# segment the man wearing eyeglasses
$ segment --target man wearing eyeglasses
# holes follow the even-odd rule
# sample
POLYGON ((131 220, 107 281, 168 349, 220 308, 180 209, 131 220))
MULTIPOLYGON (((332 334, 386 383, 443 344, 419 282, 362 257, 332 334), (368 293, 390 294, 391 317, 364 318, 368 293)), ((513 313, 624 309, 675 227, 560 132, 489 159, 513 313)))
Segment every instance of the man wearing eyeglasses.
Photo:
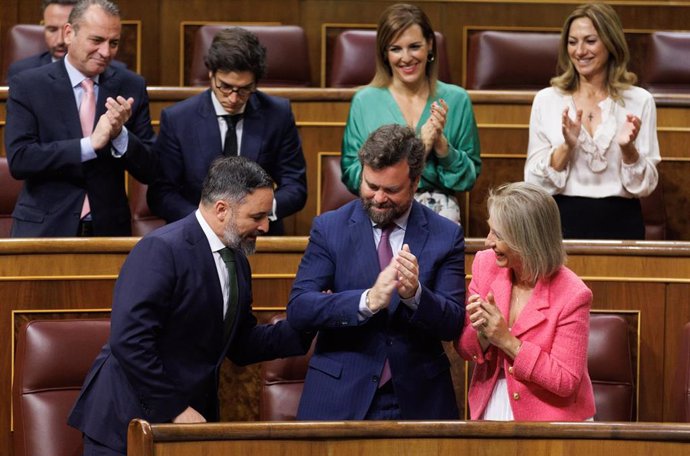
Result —
POLYGON ((160 161, 159 174, 148 190, 147 199, 152 212, 170 222, 179 220, 195 210, 200 197, 202 181, 214 159, 221 155, 239 155, 255 161, 265 169, 276 183, 269 235, 284 234, 282 219, 304 208, 307 196, 306 183, 306 167, 301 144, 289 102, 281 98, 270 96, 256 89, 266 70, 266 51, 253 33, 238 27, 221 30, 215 37, 204 60, 210 77, 210 89, 163 110, 161 117, 160 132, 154 147, 160 161))

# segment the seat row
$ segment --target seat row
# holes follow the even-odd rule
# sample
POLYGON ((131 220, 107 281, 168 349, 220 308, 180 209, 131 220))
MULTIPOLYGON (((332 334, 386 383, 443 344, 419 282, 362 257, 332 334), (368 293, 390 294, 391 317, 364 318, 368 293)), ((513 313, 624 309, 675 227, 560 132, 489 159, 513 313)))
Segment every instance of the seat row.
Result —
MULTIPOLYGON (((559 34, 555 31, 505 30, 466 29, 466 47, 462 83, 465 88, 473 90, 537 90, 549 85, 549 78, 556 76, 559 34)), ((690 93, 690 32, 666 31, 639 32, 634 30, 626 35, 631 51, 631 69, 640 76, 640 85, 655 93, 690 93)), ((267 74, 261 84, 266 87, 306 87, 315 85, 311 79, 309 53, 306 35, 302 27, 294 25, 242 25, 255 33, 267 48, 267 74)), ((363 24, 342 29, 335 37, 329 56, 323 58, 322 86, 338 88, 359 86, 369 83, 375 72, 375 50, 376 30, 363 24)), ((204 55, 216 33, 231 24, 214 24, 199 25, 194 32, 191 46, 181 45, 181 71, 180 86, 204 86, 208 84, 208 72, 204 64, 204 55)), ((11 62, 46 50, 42 25, 17 24, 10 29, 3 51, 4 56, 0 83, 6 83, 7 68, 11 62)), ((436 32, 439 57, 439 78, 444 81, 461 82, 451 75, 446 41, 442 33, 436 32)), ((462 49, 461 45, 450 49, 462 49)), ((321 47, 332 46, 325 43, 321 47)))
MULTIPOLYGON (((318 158, 318 176, 316 196, 317 200, 317 215, 324 212, 335 209, 356 198, 345 186, 341 181, 340 154, 321 152, 318 158)), ((147 186, 128 175, 128 183, 127 187, 132 221, 132 236, 142 236, 164 224, 162 219, 152 214, 147 204, 146 197, 147 186)), ((3 190, 0 194, 0 238, 9 237, 12 223, 12 214, 22 185, 21 181, 16 180, 10 175, 7 157, 0 157, 0 186, 3 190)), ((660 183, 656 190, 648 197, 641 200, 647 240, 665 240, 666 220, 663 199, 663 189, 660 183)))
MULTIPOLYGON (((12 398, 14 411, 14 455, 19 456, 42 454, 81 454, 81 434, 66 425, 66 417, 80 389, 89 366, 109 336, 110 322, 106 319, 84 319, 80 320, 35 320, 21 327, 18 334, 12 398)), ((592 313, 591 317, 588 360, 588 366, 594 389, 597 409, 596 421, 635 421, 635 390, 638 381, 633 364, 637 360, 630 348, 627 323, 621 316, 608 313, 592 313)), ((261 400, 260 421, 294 420, 306 372, 309 355, 278 360, 263 363, 261 371, 261 400)), ((690 322, 684 328, 676 373, 677 380, 673 394, 676 421, 690 422, 690 322)))

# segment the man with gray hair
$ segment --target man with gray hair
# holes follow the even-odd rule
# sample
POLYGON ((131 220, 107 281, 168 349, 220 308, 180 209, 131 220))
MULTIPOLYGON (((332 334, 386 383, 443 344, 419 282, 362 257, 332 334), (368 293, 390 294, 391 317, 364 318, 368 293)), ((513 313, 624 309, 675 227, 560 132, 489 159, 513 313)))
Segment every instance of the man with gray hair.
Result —
POLYGON ((251 308, 251 271, 246 255, 254 251, 257 235, 266 234, 273 196, 273 181, 259 165, 241 157, 222 157, 214 161, 203 184, 201 200, 197 210, 183 219, 152 232, 137 243, 125 261, 115 286, 110 338, 95 361, 69 418, 69 424, 84 432, 85 455, 125 455, 128 422, 137 417, 155 423, 194 423, 219 420, 219 407, 217 394, 220 365, 226 356, 236 364, 244 365, 274 358, 306 353, 311 343, 311 335, 298 333, 284 320, 274 325, 258 325, 251 308))
POLYGON ((121 21, 118 6, 107 0, 80 0, 72 10, 64 30, 68 52, 65 58, 42 67, 24 71, 10 80, 5 141, 10 171, 14 178, 25 181, 13 213, 11 237, 127 236, 131 234, 130 213, 125 187, 125 170, 142 183, 149 183, 153 178, 156 162, 151 148, 154 138, 150 120, 147 94, 144 79, 131 71, 110 64, 117 52, 120 43, 121 21))
POLYGON ((450 373, 450 365, 440 341, 457 341, 464 323, 464 235, 461 227, 415 201, 414 196, 424 164, 424 146, 412 129, 398 125, 384 125, 371 134, 358 154, 362 167, 360 199, 314 219, 308 244, 293 285, 287 309, 288 320, 296 329, 318 331, 316 347, 310 361, 297 417, 304 420, 417 420, 460 419, 450 373))

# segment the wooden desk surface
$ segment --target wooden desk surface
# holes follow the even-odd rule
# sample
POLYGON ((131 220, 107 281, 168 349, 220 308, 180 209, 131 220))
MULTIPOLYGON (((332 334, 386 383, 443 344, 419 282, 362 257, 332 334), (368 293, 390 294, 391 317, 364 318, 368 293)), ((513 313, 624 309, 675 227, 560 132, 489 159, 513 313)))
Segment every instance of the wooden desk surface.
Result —
POLYGON ((365 422, 227 423, 188 425, 152 425, 140 419, 130 422, 128 437, 128 455, 133 456, 211 454, 251 454, 255 456, 281 454, 349 456, 425 455, 474 454, 489 456, 522 455, 569 455, 610 456, 687 455, 690 439, 690 424, 630 423, 586 423, 456 422, 365 422))

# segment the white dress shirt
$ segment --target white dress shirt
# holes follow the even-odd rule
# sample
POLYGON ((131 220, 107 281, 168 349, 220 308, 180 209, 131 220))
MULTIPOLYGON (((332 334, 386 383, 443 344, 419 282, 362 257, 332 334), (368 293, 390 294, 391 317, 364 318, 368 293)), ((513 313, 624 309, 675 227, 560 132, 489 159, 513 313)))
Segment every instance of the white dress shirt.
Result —
MULTIPOLYGON (((64 58, 65 66, 68 74, 75 98, 78 111, 80 106, 84 91, 81 84, 86 77, 70 63, 67 54, 64 58)), ((128 144, 128 132, 124 124, 121 131, 117 137, 111 140, 111 153, 114 158, 120 158, 126 153, 128 144)), ((95 150, 91 143, 91 138, 88 136, 81 139, 80 143, 81 151, 81 161, 85 162, 96 158, 95 150)), ((99 85, 100 75, 96 75, 92 79, 94 82, 94 97, 98 103, 99 85)), ((95 120, 94 127, 98 122, 98 116, 95 120)), ((96 110, 99 110, 97 105, 96 110)))

